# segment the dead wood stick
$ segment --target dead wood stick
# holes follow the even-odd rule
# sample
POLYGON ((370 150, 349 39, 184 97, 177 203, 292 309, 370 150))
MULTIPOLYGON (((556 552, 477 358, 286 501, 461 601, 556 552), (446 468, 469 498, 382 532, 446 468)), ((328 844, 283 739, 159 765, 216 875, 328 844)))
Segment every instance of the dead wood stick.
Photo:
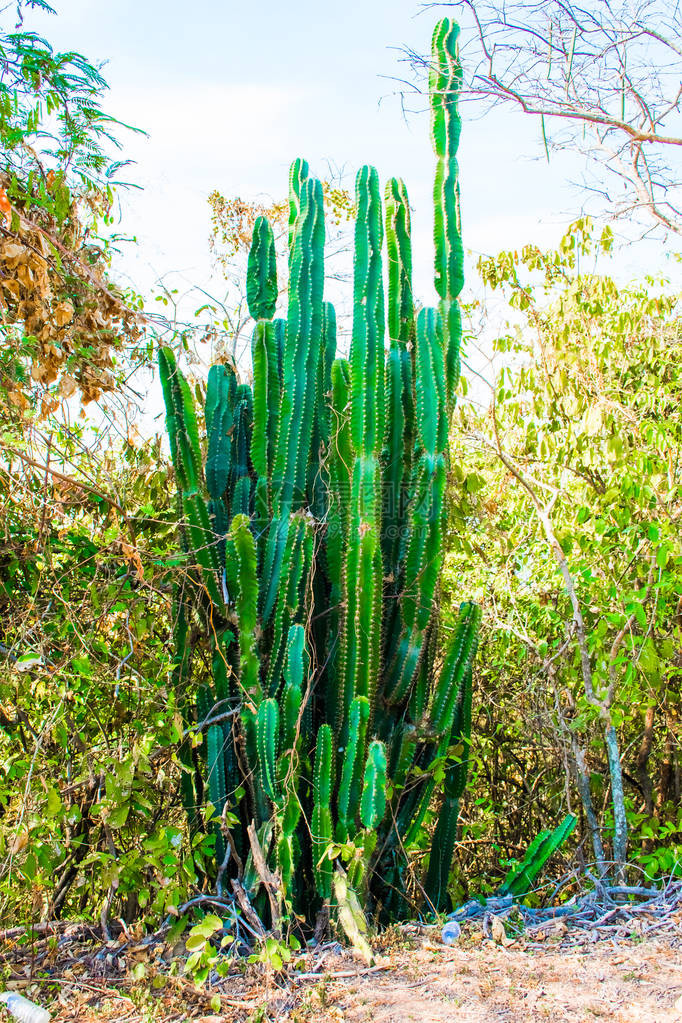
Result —
POLYGON ((233 878, 230 883, 236 898, 245 917, 260 938, 265 935, 265 929, 260 919, 253 908, 246 892, 240 882, 233 878))
POLYGON ((272 921, 272 930, 276 937, 280 935, 280 910, 281 884, 278 875, 273 873, 268 866, 257 836, 254 821, 248 826, 247 831, 252 853, 254 865, 260 879, 264 886, 269 899, 272 921))

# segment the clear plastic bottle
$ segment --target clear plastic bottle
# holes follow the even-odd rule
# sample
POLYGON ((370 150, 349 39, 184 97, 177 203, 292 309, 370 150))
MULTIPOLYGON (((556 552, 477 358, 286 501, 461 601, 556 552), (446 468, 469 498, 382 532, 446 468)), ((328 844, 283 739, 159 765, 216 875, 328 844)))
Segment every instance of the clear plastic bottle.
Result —
POLYGON ((6 992, 0 993, 0 1002, 4 1003, 9 1013, 20 1023, 49 1023, 50 1019, 50 1015, 48 1011, 15 992, 6 992))
POLYGON ((442 943, 446 945, 452 945, 456 944, 461 934, 461 929, 459 924, 457 921, 451 920, 446 923, 442 930, 441 937, 442 943))

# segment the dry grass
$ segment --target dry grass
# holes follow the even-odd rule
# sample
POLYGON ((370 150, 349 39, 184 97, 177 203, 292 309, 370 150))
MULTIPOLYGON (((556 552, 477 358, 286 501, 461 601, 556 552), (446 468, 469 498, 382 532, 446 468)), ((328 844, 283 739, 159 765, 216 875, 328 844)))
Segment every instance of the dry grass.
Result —
POLYGON ((431 935, 394 929, 383 937, 376 967, 364 969, 348 954, 331 945, 323 954, 307 954, 287 976, 268 975, 262 967, 236 964, 221 986, 199 990, 181 972, 177 949, 128 945, 123 956, 114 949, 67 940, 37 967, 36 951, 20 945, 5 948, 2 958, 8 985, 50 1007, 55 1023, 180 1023, 185 1020, 201 1023, 285 1023, 443 1023, 447 1021, 517 1023, 579 1023, 603 1019, 615 1023, 682 1023, 682 966, 678 940, 592 942, 558 932, 530 945, 520 940, 506 946, 484 939, 479 930, 470 929, 455 948, 444 948, 431 935))

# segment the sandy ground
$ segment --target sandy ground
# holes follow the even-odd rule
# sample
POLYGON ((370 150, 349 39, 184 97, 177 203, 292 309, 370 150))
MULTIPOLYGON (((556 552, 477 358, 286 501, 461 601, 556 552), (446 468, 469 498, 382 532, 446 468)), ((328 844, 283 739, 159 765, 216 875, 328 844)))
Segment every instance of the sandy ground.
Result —
POLYGON ((69 966, 55 961, 49 981, 37 984, 11 969, 11 955, 2 957, 8 984, 49 1006, 54 1023, 181 1023, 192 1020, 206 1023, 440 1023, 445 1021, 519 1023, 608 1020, 614 1023, 682 1023, 682 956, 680 939, 585 943, 573 945, 569 942, 503 946, 478 936, 450 949, 435 943, 427 936, 386 946, 379 954, 377 966, 367 969, 345 954, 328 953, 307 960, 302 970, 285 977, 263 976, 261 966, 235 970, 222 985, 218 1009, 215 989, 196 990, 180 971, 177 977, 168 976, 168 961, 146 959, 146 978, 134 977, 135 957, 129 954, 127 965, 101 977, 81 956, 69 966))
POLYGON ((659 944, 621 945, 618 949, 593 946, 589 951, 531 952, 488 945, 477 950, 423 948, 399 959, 390 971, 367 975, 360 980, 330 983, 330 1004, 347 1023, 431 1023, 450 1021, 516 1023, 608 1020, 618 1023, 671 1023, 682 1020, 682 962, 679 950, 659 944))

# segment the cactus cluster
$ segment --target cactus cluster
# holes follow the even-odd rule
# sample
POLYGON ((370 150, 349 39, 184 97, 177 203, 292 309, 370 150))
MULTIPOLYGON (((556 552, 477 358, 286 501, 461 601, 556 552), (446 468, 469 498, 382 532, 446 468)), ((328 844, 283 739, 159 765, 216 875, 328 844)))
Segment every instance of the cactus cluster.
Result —
MULTIPOLYGON (((448 432, 460 367, 462 257, 456 154, 459 139, 457 25, 444 18, 434 31, 431 85, 432 125, 437 164, 434 192, 437 308, 414 308, 409 203, 403 181, 390 179, 383 203, 377 171, 366 165, 357 174, 352 335, 348 359, 337 355, 335 309, 325 300, 323 188, 300 159, 290 173, 289 278, 286 320, 275 316, 278 293, 274 233, 264 217, 255 223, 245 286, 253 320, 252 385, 241 381, 234 365, 213 365, 209 371, 204 412, 207 440, 203 463, 193 397, 170 349, 162 348, 159 359, 187 570, 177 594, 175 681, 187 700, 184 713, 202 735, 201 744, 188 737, 182 749, 183 793, 193 828, 199 825, 197 807, 211 803, 220 883, 244 874, 254 827, 283 905, 308 917, 333 899, 335 858, 345 863, 351 889, 390 916, 404 915, 411 906, 405 890, 406 848, 417 835, 437 791, 436 774, 445 772, 443 798, 423 886, 429 906, 443 908, 466 772, 471 720, 471 675, 479 622, 479 608, 465 602, 451 636, 439 628, 439 581, 444 549, 448 432), (384 241, 387 260, 387 296, 384 292, 384 241)), ((265 894, 251 893, 265 913, 265 894)))

